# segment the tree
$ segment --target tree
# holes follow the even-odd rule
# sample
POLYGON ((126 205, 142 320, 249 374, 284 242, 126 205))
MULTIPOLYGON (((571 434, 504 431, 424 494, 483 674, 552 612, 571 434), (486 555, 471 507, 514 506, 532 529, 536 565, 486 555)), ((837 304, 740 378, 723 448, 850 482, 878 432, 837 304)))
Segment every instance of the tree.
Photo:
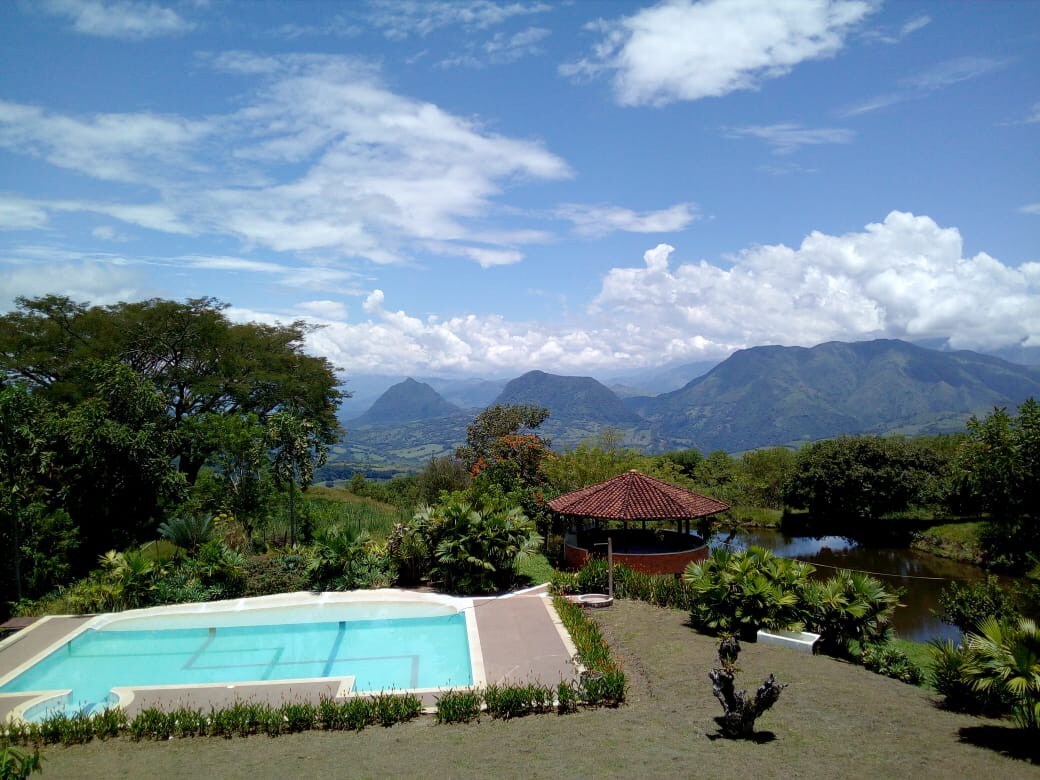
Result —
POLYGON ((755 450, 744 453, 738 461, 735 478, 744 503, 754 506, 781 509, 783 505, 783 489, 794 470, 795 453, 787 448, 776 447, 765 449, 755 450))
POLYGON ((158 299, 101 307, 73 302, 65 297, 52 295, 34 299, 18 298, 18 309, 0 318, 0 370, 8 377, 20 380, 51 400, 75 405, 93 395, 89 366, 98 361, 119 361, 149 381, 160 394, 176 434, 169 453, 191 485, 212 453, 212 442, 195 424, 211 415, 256 415, 261 421, 278 409, 292 407, 296 415, 309 420, 326 445, 335 441, 338 431, 334 412, 341 396, 333 370, 327 359, 305 355, 301 347, 309 326, 300 321, 285 326, 230 322, 225 313, 227 305, 206 297, 182 302, 158 299))
POLYGON ((55 455, 48 434, 52 411, 42 399, 34 397, 22 386, 0 387, 0 539, 11 560, 12 583, 3 583, 6 592, 8 584, 13 585, 14 594, 19 600, 25 595, 23 563, 26 548, 33 549, 28 543, 33 534, 33 528, 42 508, 52 495, 46 479, 55 455))
POLYGON ((932 504, 940 498, 940 481, 937 477, 942 471, 942 461, 934 450, 899 437, 858 436, 837 438, 813 443, 799 452, 795 460, 794 471, 784 490, 784 500, 791 507, 808 509, 811 515, 848 520, 878 518, 888 513, 903 511, 911 507, 932 504))
POLYGON ((990 514, 991 522, 983 534, 983 543, 992 562, 1015 568, 1023 568, 1028 564, 1029 556, 1040 551, 1040 430, 1040 403, 1031 397, 1020 406, 1017 416, 1010 416, 1005 408, 997 408, 983 420, 973 417, 968 424, 968 433, 957 454, 957 466, 966 489, 982 510, 990 514))
POLYGON ((61 484, 62 504, 79 527, 86 553, 96 555, 113 548, 122 549, 150 534, 159 523, 167 508, 179 502, 185 495, 185 479, 168 455, 177 437, 162 397, 149 382, 120 362, 93 363, 86 373, 96 393, 55 420, 55 438, 60 444, 56 449, 55 465, 61 484))
POLYGON ((289 506, 291 543, 296 544, 296 531, 294 507, 294 496, 297 484, 305 491, 312 481, 315 470, 324 464, 328 450, 314 421, 299 417, 289 411, 279 411, 270 415, 267 421, 267 440, 272 456, 272 470, 278 485, 287 487, 289 506))
MULTIPOLYGON (((492 456, 491 450, 498 440, 506 436, 516 436, 526 429, 532 431, 540 426, 549 416, 549 409, 531 404, 505 404, 491 406, 482 411, 467 428, 466 445, 457 449, 456 455, 471 471, 482 459, 487 460, 492 456)), ((550 442, 546 439, 541 439, 543 446, 548 449, 550 442)))

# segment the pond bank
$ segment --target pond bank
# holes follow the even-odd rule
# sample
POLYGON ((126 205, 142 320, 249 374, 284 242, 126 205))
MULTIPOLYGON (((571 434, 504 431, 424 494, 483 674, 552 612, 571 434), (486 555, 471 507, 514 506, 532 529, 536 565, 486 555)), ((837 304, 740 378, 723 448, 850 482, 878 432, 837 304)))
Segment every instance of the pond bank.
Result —
POLYGON ((801 560, 816 566, 821 575, 831 575, 835 569, 844 568, 868 572, 890 586, 903 588, 902 607, 897 610, 893 625, 898 636, 923 643, 933 638, 959 640, 961 631, 935 617, 941 590, 951 582, 973 582, 983 580, 990 572, 978 566, 903 546, 877 546, 864 544, 845 536, 833 535, 816 536, 794 535, 775 529, 746 529, 731 539, 725 536, 711 540, 713 544, 727 543, 735 547, 760 546, 779 556, 801 560))

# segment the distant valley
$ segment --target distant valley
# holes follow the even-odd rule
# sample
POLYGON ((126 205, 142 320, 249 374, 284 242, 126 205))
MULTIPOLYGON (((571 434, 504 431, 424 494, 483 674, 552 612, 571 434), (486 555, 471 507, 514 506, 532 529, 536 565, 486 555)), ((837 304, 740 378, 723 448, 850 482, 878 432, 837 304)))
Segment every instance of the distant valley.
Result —
POLYGON ((642 383, 638 374, 614 378, 622 393, 591 377, 575 377, 532 371, 507 382, 476 379, 425 381, 407 378, 391 385, 364 410, 343 421, 347 434, 329 460, 363 470, 420 468, 431 457, 449 454, 465 439, 465 429, 480 409, 492 403, 532 403, 550 408, 551 418, 538 430, 552 440, 555 449, 569 449, 609 428, 619 432, 625 445, 653 453, 692 446, 706 452, 718 449, 737 452, 758 447, 797 444, 842 434, 881 433, 923 434, 961 431, 972 414, 986 412, 994 406, 1015 406, 1031 395, 1040 397, 1040 367, 1020 365, 970 351, 937 351, 893 339, 853 343, 831 342, 811 348, 768 346, 738 351, 718 365, 688 364, 691 379, 675 390, 635 396, 625 391, 667 380, 668 372, 646 372, 653 382, 642 383))

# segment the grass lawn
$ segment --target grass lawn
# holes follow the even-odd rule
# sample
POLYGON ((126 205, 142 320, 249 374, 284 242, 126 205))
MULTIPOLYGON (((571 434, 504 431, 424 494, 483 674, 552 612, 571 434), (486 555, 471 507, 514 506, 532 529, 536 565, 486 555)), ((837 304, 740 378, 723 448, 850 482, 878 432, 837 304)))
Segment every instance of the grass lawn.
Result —
POLYGON ((982 552, 979 542, 979 534, 984 523, 975 521, 942 524, 931 526, 919 533, 911 546, 941 556, 969 562, 977 562, 981 557, 982 552))
POLYGON ((788 685, 776 706, 758 722, 765 741, 760 744, 712 739, 720 707, 711 694, 707 673, 715 661, 715 640, 696 634, 684 625, 686 614, 628 600, 595 614, 631 677, 630 701, 625 706, 564 716, 548 715, 459 726, 435 725, 432 718, 388 728, 373 727, 359 733, 312 732, 275 738, 195 739, 134 743, 126 739, 44 751, 46 777, 314 777, 567 777, 582 776, 752 778, 786 777, 941 778, 973 776, 995 778, 1040 777, 1040 767, 1006 756, 995 747, 1015 732, 1002 722, 959 715, 938 709, 932 694, 827 657, 802 655, 783 649, 746 644, 739 660, 745 686, 753 690, 770 671, 788 685))
POLYGON ((544 554, 538 552, 530 555, 518 563, 517 570, 520 576, 527 579, 529 585, 537 585, 549 582, 554 570, 544 554))

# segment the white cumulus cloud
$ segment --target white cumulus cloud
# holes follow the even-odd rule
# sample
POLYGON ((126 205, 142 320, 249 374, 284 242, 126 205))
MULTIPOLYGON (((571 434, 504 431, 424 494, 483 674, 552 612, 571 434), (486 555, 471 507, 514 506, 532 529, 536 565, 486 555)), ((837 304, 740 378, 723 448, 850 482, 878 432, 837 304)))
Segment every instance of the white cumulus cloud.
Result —
POLYGON ((1040 262, 1011 267, 984 253, 964 257, 962 237, 956 228, 942 227, 929 217, 894 211, 881 222, 870 224, 860 231, 840 235, 812 232, 796 247, 777 245, 752 246, 729 258, 725 268, 703 260, 675 262, 675 248, 663 243, 647 251, 640 266, 613 269, 605 275, 598 295, 582 315, 561 321, 512 321, 498 315, 420 316, 388 307, 382 290, 374 290, 364 299, 361 322, 334 321, 314 313, 324 327, 309 337, 310 348, 352 373, 458 372, 491 375, 533 368, 572 373, 659 365, 665 362, 723 358, 736 349, 763 344, 812 345, 829 340, 858 340, 884 337, 914 340, 945 340, 950 348, 993 349, 1013 345, 1040 346, 1040 262))
POLYGON ((785 75, 802 62, 833 56, 843 47, 846 34, 872 11, 874 4, 860 0, 703 0, 667 0, 627 17, 598 23, 595 28, 603 35, 590 57, 560 67, 563 75, 582 77, 611 74, 616 98, 621 105, 660 104, 720 96, 735 91, 755 88, 764 80, 785 75))

